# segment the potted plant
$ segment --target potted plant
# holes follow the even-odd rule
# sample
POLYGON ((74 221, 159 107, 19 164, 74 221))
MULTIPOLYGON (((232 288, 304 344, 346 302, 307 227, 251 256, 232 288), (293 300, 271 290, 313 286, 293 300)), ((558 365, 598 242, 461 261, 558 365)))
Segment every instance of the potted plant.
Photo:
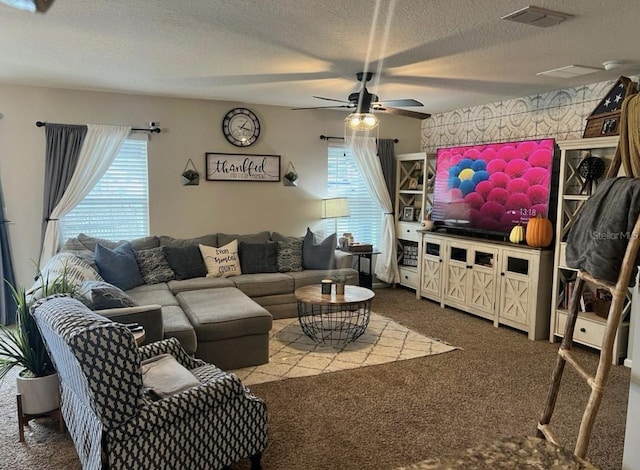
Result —
POLYGON ((293 171, 288 171, 284 176, 285 184, 288 186, 296 186, 296 181, 298 178, 298 174, 293 171))
MULTIPOLYGON (((46 348, 35 321, 30 312, 32 301, 28 296, 24 287, 15 287, 8 283, 17 306, 15 327, 0 325, 0 381, 15 367, 23 368, 16 377, 18 394, 21 394, 22 415, 38 415, 57 409, 59 405, 59 378, 46 348)), ((55 294, 65 293, 74 295, 78 289, 68 281, 65 267, 60 277, 51 281, 40 274, 41 283, 38 289, 43 297, 55 294)))
POLYGON ((336 295, 344 295, 346 282, 351 278, 351 275, 343 274, 336 274, 332 276, 332 281, 335 283, 336 287, 336 295))

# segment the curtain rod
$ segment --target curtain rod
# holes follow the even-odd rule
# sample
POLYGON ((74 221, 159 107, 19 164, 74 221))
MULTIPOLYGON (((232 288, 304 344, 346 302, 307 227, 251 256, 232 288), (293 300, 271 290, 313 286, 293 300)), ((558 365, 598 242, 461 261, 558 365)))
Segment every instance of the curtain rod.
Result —
MULTIPOLYGON (((160 133, 162 132, 161 128, 157 127, 156 127, 154 122, 150 122, 150 127, 148 128, 131 128, 131 131, 142 132, 156 133, 160 133)), ((37 127, 42 127, 46 125, 48 123, 40 121, 37 121, 36 124, 37 127)))
MULTIPOLYGON (((329 136, 321 135, 320 134, 320 139, 323 140, 328 140, 333 139, 340 140, 344 140, 344 137, 329 136)), ((393 139, 394 143, 398 143, 399 141, 399 139, 395 138, 393 139)))

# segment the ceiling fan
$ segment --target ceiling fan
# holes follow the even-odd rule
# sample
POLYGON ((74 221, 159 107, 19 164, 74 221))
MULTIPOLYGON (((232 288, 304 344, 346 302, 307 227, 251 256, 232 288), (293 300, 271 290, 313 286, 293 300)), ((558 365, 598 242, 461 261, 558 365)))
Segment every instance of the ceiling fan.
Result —
POLYGON ((46 12, 51 5, 55 0, 0 0, 0 2, 4 3, 10 6, 18 9, 27 11, 32 12, 37 12, 42 13, 46 12))
POLYGON ((346 100, 342 100, 316 96, 313 98, 345 104, 339 105, 311 107, 293 108, 291 110, 316 109, 336 109, 343 108, 354 109, 358 113, 367 113, 371 111, 381 112, 419 119, 427 119, 430 114, 397 108, 400 107, 408 107, 423 106, 422 103, 414 99, 404 99, 380 101, 378 96, 369 92, 366 87, 366 82, 370 81, 373 75, 373 72, 360 72, 355 75, 359 82, 363 82, 362 90, 350 94, 346 100))

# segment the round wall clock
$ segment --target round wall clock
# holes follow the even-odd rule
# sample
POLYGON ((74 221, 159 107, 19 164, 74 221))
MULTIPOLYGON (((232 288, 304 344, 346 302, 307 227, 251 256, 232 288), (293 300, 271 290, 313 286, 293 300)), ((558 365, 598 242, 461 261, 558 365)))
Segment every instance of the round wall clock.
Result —
POLYGON ((260 123, 255 113, 248 109, 239 107, 231 110, 226 114, 223 120, 222 128, 224 135, 229 142, 234 145, 240 147, 246 147, 255 143, 260 135, 260 123))

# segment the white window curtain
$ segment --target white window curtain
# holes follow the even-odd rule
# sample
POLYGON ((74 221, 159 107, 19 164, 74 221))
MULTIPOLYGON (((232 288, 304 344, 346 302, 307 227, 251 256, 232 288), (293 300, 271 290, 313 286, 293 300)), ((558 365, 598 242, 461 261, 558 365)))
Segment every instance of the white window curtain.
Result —
POLYGON ((85 137, 75 170, 68 187, 57 206, 53 209, 46 227, 41 256, 39 261, 41 269, 49 258, 56 253, 60 245, 60 228, 59 219, 73 209, 91 190, 109 167, 117 155, 122 144, 131 131, 131 126, 92 125, 88 125, 87 133, 85 137))
POLYGON ((372 198, 377 202, 384 214, 379 250, 380 254, 376 260, 375 274, 378 279, 388 283, 398 283, 400 279, 397 263, 394 216, 392 202, 386 184, 379 159, 377 155, 375 138, 366 136, 352 136, 345 136, 345 141, 348 145, 367 185, 372 198))

